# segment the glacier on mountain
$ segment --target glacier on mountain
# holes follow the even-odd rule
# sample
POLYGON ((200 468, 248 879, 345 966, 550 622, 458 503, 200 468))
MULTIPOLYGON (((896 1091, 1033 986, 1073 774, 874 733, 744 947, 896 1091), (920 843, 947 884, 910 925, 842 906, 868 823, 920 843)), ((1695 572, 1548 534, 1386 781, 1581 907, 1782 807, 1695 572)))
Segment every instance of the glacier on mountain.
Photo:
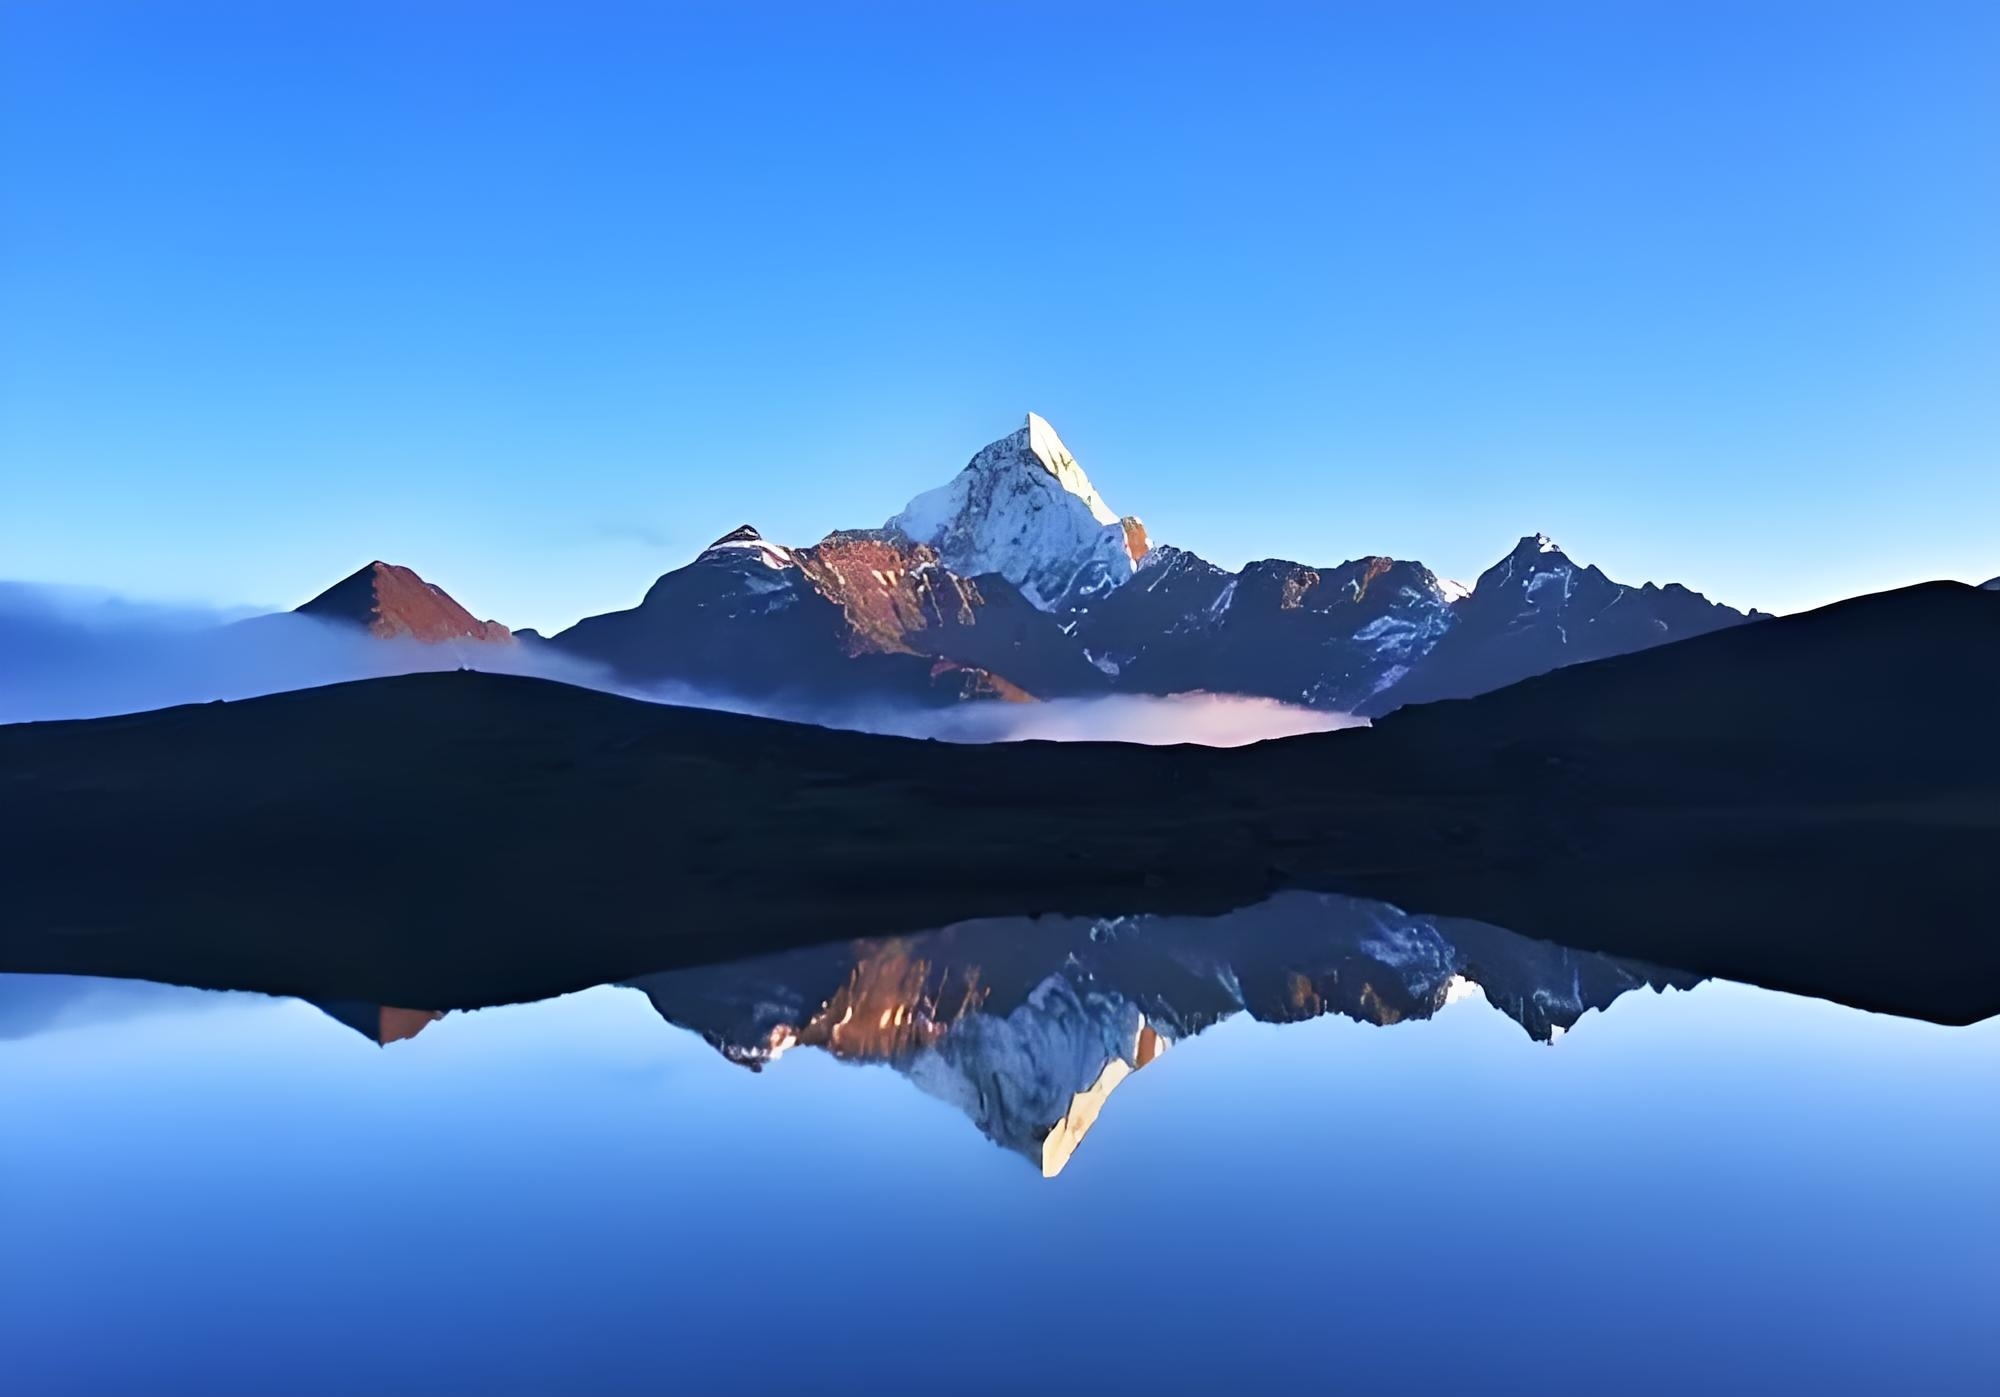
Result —
POLYGON ((933 546, 946 566, 961 575, 1001 574, 1033 604, 1045 610, 1079 610, 1132 577, 1145 550, 1144 535, 1136 520, 1123 520, 1109 508, 1049 423, 1031 412, 1019 430, 981 449, 950 483, 917 496, 885 526, 912 541, 933 546))

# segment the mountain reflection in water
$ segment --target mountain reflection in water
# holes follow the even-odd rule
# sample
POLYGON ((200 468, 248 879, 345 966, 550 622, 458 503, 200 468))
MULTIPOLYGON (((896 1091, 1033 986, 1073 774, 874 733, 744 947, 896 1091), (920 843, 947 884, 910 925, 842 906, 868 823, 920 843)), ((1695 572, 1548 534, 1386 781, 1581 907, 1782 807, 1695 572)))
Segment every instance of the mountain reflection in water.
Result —
POLYGON ((454 1013, 58 976, 0 974, 0 1212, 17 1266, 0 1268, 8 1393, 345 1393, 362 1343, 374 1388, 413 1392, 877 1391, 904 1373, 945 1374, 954 1393, 1014 1392, 1025 1380, 1076 1392, 1366 1389, 1535 1392, 1567 1382, 1631 1393, 1986 1391, 1997 1360, 1991 1309, 2000 1254, 2000 1115, 2000 1021, 1950 1028, 1719 980, 1669 995, 1628 992, 1689 979, 1472 926, 1339 899, 1288 897, 1227 918, 985 923, 642 977, 533 1004, 454 1013))
MULTIPOLYGON (((990 1139, 1027 1159, 1051 1178, 1062 1170, 1117 1085, 1172 1045, 1240 1012, 1265 1022, 1288 1023, 1333 1014, 1380 1026, 1425 1018, 1477 986, 1489 1003, 1538 1041, 1553 1041, 1586 1014, 1639 987, 1693 987, 1699 977, 1539 942, 1478 922, 1407 914, 1385 903, 1296 892, 1221 918, 1001 919, 963 923, 926 934, 816 946, 747 961, 646 975, 631 981, 666 1022, 696 1032, 730 1060, 757 1072, 794 1047, 815 1048, 848 1062, 889 1064, 921 1090, 958 1108, 990 1139)), ((440 1015, 427 1011, 346 1002, 321 1002, 323 1011, 383 1045, 413 1037, 440 1015)))

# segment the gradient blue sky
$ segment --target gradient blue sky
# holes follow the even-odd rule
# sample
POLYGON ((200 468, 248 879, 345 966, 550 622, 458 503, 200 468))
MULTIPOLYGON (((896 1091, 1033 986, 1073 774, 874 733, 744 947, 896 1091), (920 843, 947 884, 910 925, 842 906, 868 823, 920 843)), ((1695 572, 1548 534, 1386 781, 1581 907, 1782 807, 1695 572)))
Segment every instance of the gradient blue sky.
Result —
POLYGON ((1680 579, 1727 601, 1784 610, 1907 580, 2000 573, 2000 6, 1890 3, 808 7, 3 1, 0 61, 0 576, 86 583, 164 599, 293 604, 376 555, 414 565, 482 614, 545 628, 634 600, 654 576, 745 519, 787 542, 880 521, 1034 408, 1054 420, 1112 505, 1219 562, 1395 553, 1468 578, 1537 528, 1623 580, 1680 579))

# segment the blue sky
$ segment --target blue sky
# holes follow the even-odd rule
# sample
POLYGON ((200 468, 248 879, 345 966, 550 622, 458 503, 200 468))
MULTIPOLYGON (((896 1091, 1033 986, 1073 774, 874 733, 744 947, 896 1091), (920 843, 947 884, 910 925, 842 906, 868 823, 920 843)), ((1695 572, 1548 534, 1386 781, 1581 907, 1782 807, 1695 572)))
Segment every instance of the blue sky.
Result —
POLYGON ((1917 578, 2000 574, 2000 7, 1825 3, 1001 7, 94 3, 9 4, 0 44, 0 574, 179 600, 294 604, 373 556, 412 564, 484 615, 545 628, 635 600, 653 577, 744 520, 787 542, 882 520, 1032 408, 1054 420, 1112 505, 1219 562, 1393 553, 1469 578, 1535 529, 1625 581, 1679 579, 1732 603, 1788 609, 1917 578))

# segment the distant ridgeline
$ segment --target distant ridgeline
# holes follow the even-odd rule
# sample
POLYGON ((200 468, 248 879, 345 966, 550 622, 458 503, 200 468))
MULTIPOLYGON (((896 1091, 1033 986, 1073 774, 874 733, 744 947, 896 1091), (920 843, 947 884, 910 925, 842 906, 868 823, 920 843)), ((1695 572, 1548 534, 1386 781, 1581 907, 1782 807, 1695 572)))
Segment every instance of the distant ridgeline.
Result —
POLYGON ((477 619, 411 570, 376 562, 298 610, 367 627, 379 636, 541 645, 606 667, 631 684, 679 683, 740 697, 936 705, 980 698, 1018 701, 1107 694, 1235 693, 1375 717, 1410 703, 1479 694, 1566 665, 1635 651, 1754 619, 1676 584, 1628 586, 1575 563, 1543 535, 1526 537, 1470 587, 1440 578, 1422 563, 1371 556, 1324 567, 1267 559, 1230 573, 1179 547, 1152 545, 1140 520, 1111 510, 1048 422, 1031 413, 1020 429, 980 450, 949 483, 919 496, 880 528, 837 531, 811 547, 780 547, 745 524, 656 581, 636 608, 589 617, 550 638, 477 619))

